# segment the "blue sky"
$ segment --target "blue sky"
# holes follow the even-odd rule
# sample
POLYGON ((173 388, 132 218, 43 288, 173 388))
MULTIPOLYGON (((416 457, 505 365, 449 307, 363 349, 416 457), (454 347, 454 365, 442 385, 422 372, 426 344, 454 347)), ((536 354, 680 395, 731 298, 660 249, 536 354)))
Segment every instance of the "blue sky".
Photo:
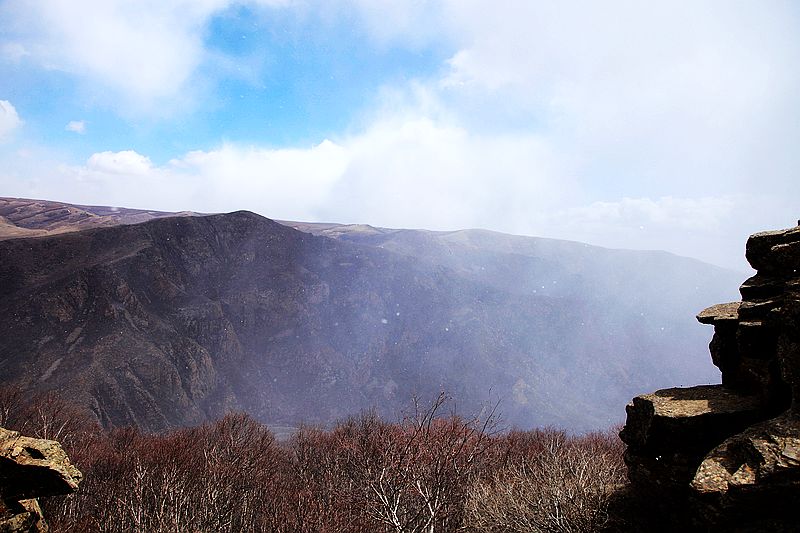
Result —
MULTIPOLYGON (((13 102, 17 113, 26 117, 27 132, 32 138, 70 150, 83 160, 100 147, 110 151, 133 150, 147 155, 155 163, 164 163, 186 151, 215 146, 221 142, 252 143, 267 146, 310 146, 351 127, 354 117, 376 101, 376 89, 386 84, 402 84, 411 79, 433 76, 452 51, 433 44, 420 49, 392 46, 373 46, 367 34, 348 17, 322 21, 319 13, 260 7, 256 4, 241 3, 210 11, 195 31, 203 49, 194 70, 166 101, 181 100, 181 92, 187 91, 187 102, 178 102, 178 110, 150 109, 148 87, 143 95, 122 93, 121 97, 143 101, 119 102, 116 94, 106 94, 108 82, 124 84, 126 76, 137 77, 136 69, 123 73, 120 80, 100 80, 99 86, 79 68, 50 66, 30 59, 27 45, 31 37, 10 27, 5 33, 6 60, 0 64, 0 90, 6 100, 13 102), (85 124, 79 136, 64 127, 72 121, 85 124), (8 57, 22 49, 23 57, 8 57)), ((107 36, 98 36, 97 46, 135 46, 135 41, 127 43, 104 42, 107 36)), ((6 3, 7 12, 32 11, 23 4, 6 3)), ((39 10, 53 9, 43 1, 39 10)))
POLYGON ((0 195, 169 210, 225 211, 247 208, 273 218, 367 223, 384 226, 441 229, 480 227, 515 233, 579 240, 612 247, 662 249, 742 270, 745 236, 759 230, 793 225, 800 216, 800 68, 800 9, 790 1, 544 2, 449 0, 196 0, 126 1, 0 0, 0 195))

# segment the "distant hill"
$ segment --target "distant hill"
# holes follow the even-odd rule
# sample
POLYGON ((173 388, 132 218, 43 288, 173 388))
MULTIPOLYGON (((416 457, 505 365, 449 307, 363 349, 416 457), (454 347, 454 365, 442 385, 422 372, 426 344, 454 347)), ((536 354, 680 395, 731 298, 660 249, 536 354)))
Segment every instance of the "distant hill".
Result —
POLYGON ((11 238, 39 236, 77 231, 97 227, 105 227, 115 225, 140 223, 148 220, 170 216, 191 216, 197 214, 190 212, 175 213, 112 207, 74 205, 51 201, 0 197, 0 240, 11 238))
POLYGON ((623 420, 625 403, 633 394, 669 384, 719 380, 706 352, 711 333, 693 321, 694 314, 705 306, 730 298, 744 275, 662 252, 609 250, 577 243, 506 235, 483 231, 433 232, 349 226, 275 222, 249 212, 204 216, 151 216, 145 223, 121 225, 99 208, 92 214, 107 218, 102 227, 34 238, 8 238, 0 242, 0 367, 3 379, 36 390, 56 389, 90 408, 105 425, 134 424, 154 430, 200 422, 242 408, 269 424, 326 423, 374 405, 385 416, 395 416, 414 394, 428 399, 445 388, 461 412, 473 413, 496 398, 507 423, 529 427, 552 424, 578 430, 604 427, 623 420))

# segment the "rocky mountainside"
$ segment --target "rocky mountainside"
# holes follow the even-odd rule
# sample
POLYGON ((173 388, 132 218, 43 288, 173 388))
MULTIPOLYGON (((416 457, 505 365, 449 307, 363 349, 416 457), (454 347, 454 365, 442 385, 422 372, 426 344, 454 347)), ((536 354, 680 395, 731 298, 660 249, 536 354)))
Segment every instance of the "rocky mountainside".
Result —
POLYGON ((666 389, 636 397, 628 407, 627 423, 620 436, 629 445, 625 457, 634 491, 647 496, 654 509, 661 507, 665 522, 674 521, 670 530, 727 531, 798 531, 797 506, 800 502, 800 335, 800 226, 789 229, 758 233, 748 238, 746 258, 758 273, 740 285, 741 301, 712 306, 696 316, 700 322, 714 325, 714 335, 710 346, 711 358, 723 373, 721 385, 666 389))
POLYGON ((3 380, 35 390, 56 389, 89 408, 104 425, 134 424, 154 430, 200 422, 240 408, 271 424, 292 425, 302 421, 325 423, 372 406, 385 416, 395 416, 414 394, 431 399, 443 388, 453 396, 460 411, 471 414, 498 398, 506 423, 527 426, 554 424, 574 429, 603 428, 622 419, 621 405, 637 390, 687 382, 699 374, 713 379, 712 367, 700 358, 708 339, 701 326, 684 324, 682 317, 726 296, 742 275, 664 253, 605 250, 584 245, 479 232, 434 233, 375 230, 381 237, 310 235, 246 211, 222 215, 157 218, 140 224, 108 226, 57 235, 0 240, 0 364, 3 380))
MULTIPOLYGON (((433 268, 446 268, 455 272, 461 277, 506 292, 528 297, 543 296, 584 303, 593 309, 593 322, 602 322, 612 332, 628 317, 638 315, 641 328, 664 332, 669 337, 680 331, 706 336, 693 320, 696 309, 704 307, 718 295, 735 295, 736 291, 722 286, 726 281, 737 285, 744 275, 664 252, 639 252, 603 248, 578 242, 510 235, 486 230, 464 230, 444 232, 387 229, 361 225, 316 224, 285 222, 296 229, 349 242, 376 247, 411 257, 433 268)), ((716 370, 706 361, 685 361, 702 379, 717 378, 716 370)))

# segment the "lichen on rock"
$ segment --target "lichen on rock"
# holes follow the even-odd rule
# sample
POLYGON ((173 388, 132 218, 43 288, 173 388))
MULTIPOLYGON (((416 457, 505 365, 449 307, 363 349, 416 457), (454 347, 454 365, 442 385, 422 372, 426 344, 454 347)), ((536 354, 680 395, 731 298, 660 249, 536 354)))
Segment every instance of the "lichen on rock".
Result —
POLYGON ((69 494, 75 491, 82 479, 82 474, 70 461, 58 441, 26 437, 15 431, 0 428, 0 533, 23 533, 34 532, 41 533, 49 531, 36 498, 69 494))

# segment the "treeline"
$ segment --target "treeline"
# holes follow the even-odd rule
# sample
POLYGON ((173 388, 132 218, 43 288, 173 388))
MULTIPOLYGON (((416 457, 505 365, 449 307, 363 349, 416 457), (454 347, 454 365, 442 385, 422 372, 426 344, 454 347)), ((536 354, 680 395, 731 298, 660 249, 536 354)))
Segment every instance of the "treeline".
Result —
POLYGON ((626 529, 611 507, 625 482, 621 443, 613 432, 573 436, 554 429, 494 433, 491 415, 484 420, 468 420, 446 413, 444 395, 425 407, 417 406, 399 422, 389 423, 370 413, 342 421, 329 431, 305 426, 286 442, 279 443, 265 426, 245 414, 231 414, 216 422, 159 435, 145 434, 132 427, 103 431, 84 414, 52 394, 27 399, 17 389, 0 389, 0 425, 38 437, 60 440, 85 477, 77 494, 42 501, 52 532, 206 532, 345 533, 390 532, 397 533, 480 532, 588 532, 626 529))

